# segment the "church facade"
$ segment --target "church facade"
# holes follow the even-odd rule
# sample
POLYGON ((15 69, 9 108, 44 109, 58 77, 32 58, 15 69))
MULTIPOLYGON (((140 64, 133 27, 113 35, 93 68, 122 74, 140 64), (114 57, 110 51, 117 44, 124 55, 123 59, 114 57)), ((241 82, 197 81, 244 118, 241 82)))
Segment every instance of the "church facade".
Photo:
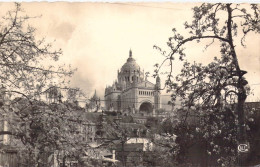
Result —
POLYGON ((156 83, 154 84, 149 81, 146 76, 145 78, 144 70, 142 71, 140 67, 136 62, 132 55, 132 51, 130 49, 129 53, 129 57, 124 65, 118 70, 117 79, 111 86, 107 86, 105 90, 105 106, 107 110, 110 110, 124 112, 128 112, 134 114, 150 115, 155 114, 155 111, 161 107, 160 88, 160 79, 158 76, 156 79, 156 83))

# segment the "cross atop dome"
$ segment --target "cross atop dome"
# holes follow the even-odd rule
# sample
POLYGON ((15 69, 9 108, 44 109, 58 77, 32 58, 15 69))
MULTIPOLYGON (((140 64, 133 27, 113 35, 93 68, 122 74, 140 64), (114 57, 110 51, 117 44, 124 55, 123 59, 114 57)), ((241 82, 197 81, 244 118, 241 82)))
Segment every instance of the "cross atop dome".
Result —
POLYGON ((129 58, 132 58, 132 52, 130 48, 129 53, 129 58))
POLYGON ((127 62, 133 62, 134 64, 135 60, 132 56, 132 50, 130 48, 129 52, 129 56, 127 60, 127 62))

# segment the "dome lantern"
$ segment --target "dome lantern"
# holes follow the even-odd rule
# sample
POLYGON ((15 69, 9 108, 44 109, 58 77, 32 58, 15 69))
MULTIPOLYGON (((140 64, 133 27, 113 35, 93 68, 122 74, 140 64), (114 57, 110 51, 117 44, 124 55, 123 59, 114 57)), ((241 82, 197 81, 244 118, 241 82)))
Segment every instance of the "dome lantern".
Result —
POLYGON ((129 54, 129 58, 128 58, 126 63, 122 66, 121 71, 122 72, 130 72, 130 73, 135 71, 137 72, 140 68, 140 67, 136 62, 136 61, 132 56, 132 52, 130 48, 129 54))

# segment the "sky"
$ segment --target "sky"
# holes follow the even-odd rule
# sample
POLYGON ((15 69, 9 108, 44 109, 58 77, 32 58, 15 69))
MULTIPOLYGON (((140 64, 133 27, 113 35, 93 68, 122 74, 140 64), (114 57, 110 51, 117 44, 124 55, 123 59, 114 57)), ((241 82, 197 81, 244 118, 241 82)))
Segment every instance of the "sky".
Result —
MULTIPOLYGON (((192 19, 192 15, 191 8, 199 3, 124 3, 120 2, 116 3, 79 3, 57 2, 49 3, 45 2, 35 3, 22 3, 22 7, 28 16, 41 16, 30 21, 30 25, 34 26, 37 30, 37 38, 46 37, 47 41, 53 42, 54 48, 61 48, 63 51, 60 61, 70 65, 78 70, 71 80, 71 84, 81 88, 90 98, 96 89, 98 94, 103 99, 105 86, 113 84, 117 76, 117 71, 125 63, 131 49, 133 53, 133 57, 145 72, 153 73, 154 68, 154 64, 162 62, 165 58, 152 46, 156 45, 168 51, 167 42, 169 37, 173 35, 171 30, 175 26, 180 33, 185 33, 183 23, 192 19)), ((239 42, 236 47, 241 68, 247 71, 246 77, 254 93, 248 97, 248 101, 260 101, 260 35, 252 33, 246 39, 247 48, 240 47, 239 42)), ((205 41, 200 44, 192 43, 186 46, 187 50, 188 60, 192 62, 195 61, 205 64, 209 63, 214 57, 219 55, 216 43, 206 50, 204 47, 209 41, 205 41)), ((0 3, 0 16, 4 15, 8 10, 14 7, 14 3, 0 3)), ((182 66, 181 62, 176 61, 174 65, 174 74, 178 74, 182 66)), ((148 79, 153 82, 155 81, 152 77, 148 79)), ((163 70, 168 70, 166 66, 163 70)), ((162 83, 164 78, 162 75, 162 83)))

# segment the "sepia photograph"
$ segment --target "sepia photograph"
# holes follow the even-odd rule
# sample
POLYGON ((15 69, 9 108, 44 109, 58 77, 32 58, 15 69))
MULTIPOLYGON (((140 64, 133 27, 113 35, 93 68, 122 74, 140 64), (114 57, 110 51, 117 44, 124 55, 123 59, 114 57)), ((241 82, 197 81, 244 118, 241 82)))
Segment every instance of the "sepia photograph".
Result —
POLYGON ((235 3, 227 2, 130 2, 59 2, 0 2, 0 167, 245 167, 260 167, 260 2, 235 3))

